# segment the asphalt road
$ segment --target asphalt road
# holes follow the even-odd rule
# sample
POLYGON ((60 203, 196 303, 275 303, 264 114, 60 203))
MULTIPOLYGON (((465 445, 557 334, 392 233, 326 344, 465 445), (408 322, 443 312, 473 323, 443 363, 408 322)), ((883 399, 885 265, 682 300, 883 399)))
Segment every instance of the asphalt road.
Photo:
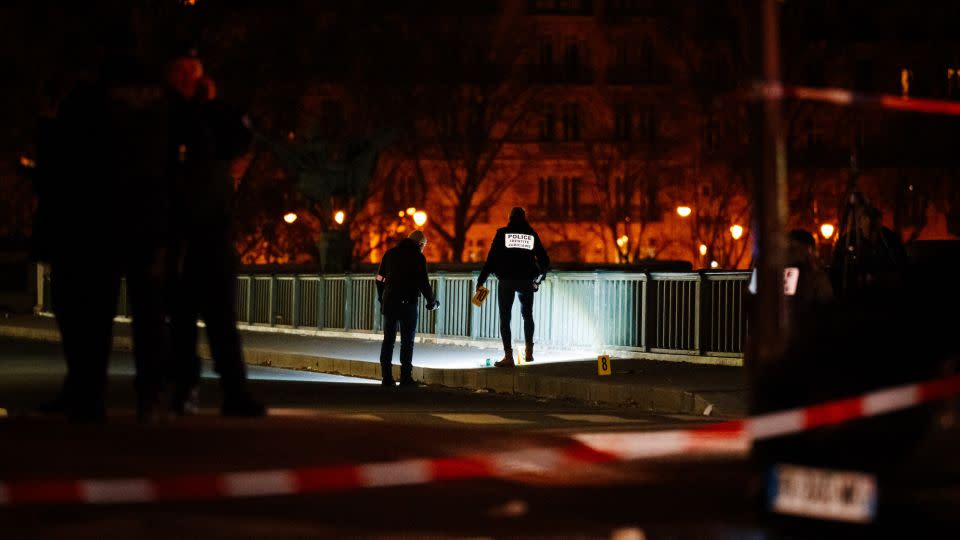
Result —
MULTIPOLYGON (((905 466, 897 483, 899 512, 880 529, 867 530, 833 526, 821 531, 796 522, 771 521, 757 510, 762 485, 745 456, 722 459, 689 456, 584 467, 546 474, 504 479, 479 479, 284 497, 265 497, 184 503, 89 506, 0 507, 0 538, 484 538, 488 537, 647 538, 867 538, 896 533, 923 539, 936 527, 952 526, 948 518, 960 502, 958 467, 940 465, 955 458, 958 438, 949 444, 926 445, 913 466, 905 466)), ((700 423, 702 419, 655 415, 635 410, 436 389, 390 390, 360 380, 258 368, 251 370, 254 391, 272 406, 271 418, 235 421, 216 417, 217 391, 215 379, 204 380, 204 414, 158 425, 139 425, 133 420, 130 355, 117 354, 111 379, 111 420, 105 425, 72 425, 56 418, 22 414, 54 393, 62 376, 62 364, 55 345, 0 341, 0 405, 13 414, 0 422, 0 480, 150 476, 360 463, 548 447, 563 444, 568 434, 586 431, 648 430, 675 429, 700 423)))
MULTIPOLYGON (((448 425, 474 429, 508 428, 514 431, 540 431, 560 433, 603 430, 645 430, 673 428, 704 423, 710 419, 694 416, 653 414, 628 408, 590 406, 570 401, 540 400, 534 398, 421 386, 415 389, 383 389, 377 381, 317 373, 251 366, 249 371, 253 392, 270 406, 272 417, 316 417, 418 425, 448 425)), ((63 376, 64 368, 58 345, 28 342, 0 341, 0 408, 5 408, 13 415, 29 412, 54 395, 63 376)), ((132 354, 115 352, 110 367, 109 404, 112 416, 122 418, 132 416, 134 404, 132 354)), ((214 415, 218 406, 219 390, 210 363, 205 362, 201 392, 202 413, 214 415)))

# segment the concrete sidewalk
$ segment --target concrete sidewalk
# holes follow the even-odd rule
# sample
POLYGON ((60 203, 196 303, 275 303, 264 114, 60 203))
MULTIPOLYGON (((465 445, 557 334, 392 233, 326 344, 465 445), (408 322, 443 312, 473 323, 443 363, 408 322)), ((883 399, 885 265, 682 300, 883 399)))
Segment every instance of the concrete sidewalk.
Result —
MULTIPOLYGON (((509 369, 483 367, 488 359, 493 363, 503 355, 501 350, 417 342, 414 355, 414 379, 426 384, 483 391, 523 394, 542 398, 563 399, 630 406, 663 413, 736 417, 745 416, 748 393, 743 368, 631 359, 612 358, 612 376, 598 376, 596 359, 563 351, 546 351, 533 363, 509 369)), ((306 336, 284 333, 243 330, 245 358, 248 364, 318 372, 374 379, 380 379, 379 353, 380 342, 375 340, 306 336)), ((48 317, 12 316, 0 320, 0 336, 25 339, 57 342, 61 339, 54 320, 48 317)), ((130 350, 132 346, 129 324, 116 323, 114 345, 117 350, 130 350)), ((200 356, 209 359, 209 348, 201 343, 200 356)), ((400 366, 394 365, 395 375, 400 366)))

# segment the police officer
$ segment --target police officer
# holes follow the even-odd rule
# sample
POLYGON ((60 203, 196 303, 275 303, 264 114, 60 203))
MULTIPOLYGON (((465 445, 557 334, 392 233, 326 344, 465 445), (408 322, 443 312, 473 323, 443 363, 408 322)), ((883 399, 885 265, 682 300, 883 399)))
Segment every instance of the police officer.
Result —
POLYGON ((203 317, 216 371, 219 375, 222 392, 221 415, 226 416, 253 417, 266 415, 266 408, 250 393, 233 303, 237 260, 233 244, 233 181, 229 173, 231 161, 247 151, 251 137, 242 123, 242 116, 216 99, 215 86, 203 78, 202 65, 194 51, 187 49, 174 58, 168 69, 168 83, 173 93, 172 139, 169 152, 173 170, 172 192, 173 220, 171 239, 174 263, 171 302, 172 379, 174 383, 173 412, 179 415, 194 413, 197 406, 197 388, 200 378, 200 362, 197 356, 197 318, 203 317))
POLYGON ((512 308, 515 296, 519 295, 521 306, 521 315, 523 320, 527 362, 533 362, 533 337, 534 333, 533 306, 534 293, 548 272, 550 263, 548 255, 538 235, 527 221, 524 208, 514 207, 510 213, 508 226, 498 229, 477 282, 478 290, 484 283, 491 272, 499 279, 499 289, 498 298, 501 334, 505 355, 503 359, 494 364, 498 367, 514 367, 510 324, 512 308))
POLYGON ((46 238, 39 254, 51 263, 53 306, 62 337, 68 371, 59 397, 45 409, 65 413, 72 421, 97 422, 106 419, 107 364, 112 344, 112 330, 121 276, 126 274, 132 306, 136 369, 137 411, 141 420, 153 419, 160 390, 165 339, 164 314, 159 293, 163 277, 164 244, 167 232, 166 158, 169 112, 162 85, 136 54, 135 37, 126 26, 109 27, 102 70, 95 83, 79 85, 60 105, 54 133, 44 141, 43 172, 38 192, 47 211, 46 238))
POLYGON ((785 300, 789 319, 787 325, 793 337, 806 335, 818 310, 830 304, 833 299, 833 291, 829 276, 819 265, 815 255, 816 243, 813 235, 808 231, 797 229, 789 232, 788 238, 787 269, 784 280, 795 280, 795 284, 789 283, 785 290, 785 300))
POLYGON ((423 232, 415 229, 408 237, 386 252, 379 267, 376 277, 377 291, 383 317, 384 338, 382 343, 380 359, 383 386, 393 387, 395 383, 392 373, 392 363, 393 351, 398 325, 401 336, 400 363, 400 386, 415 386, 416 382, 412 379, 412 357, 418 317, 418 303, 421 293, 426 300, 426 308, 431 311, 438 308, 439 304, 429 283, 425 258, 422 253, 427 241, 423 232))

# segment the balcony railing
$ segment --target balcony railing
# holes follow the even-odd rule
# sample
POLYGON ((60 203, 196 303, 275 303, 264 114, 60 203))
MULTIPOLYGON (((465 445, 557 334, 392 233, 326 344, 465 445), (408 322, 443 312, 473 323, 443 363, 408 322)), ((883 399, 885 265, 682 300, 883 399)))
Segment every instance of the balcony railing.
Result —
POLYGON ((528 70, 529 82, 536 84, 591 84, 594 80, 592 67, 580 64, 528 64, 528 70))
POLYGON ((616 85, 637 84, 665 84, 669 83, 669 76, 666 69, 658 66, 640 65, 624 65, 612 65, 607 68, 607 80, 608 84, 616 85))
POLYGON ((593 0, 528 0, 528 13, 532 15, 593 15, 593 0))

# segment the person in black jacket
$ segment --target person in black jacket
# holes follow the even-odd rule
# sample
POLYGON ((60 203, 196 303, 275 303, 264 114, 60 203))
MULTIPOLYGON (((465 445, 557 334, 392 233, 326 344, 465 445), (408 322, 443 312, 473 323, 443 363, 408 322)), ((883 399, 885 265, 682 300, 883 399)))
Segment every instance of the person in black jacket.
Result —
POLYGON ((422 253, 427 241, 423 231, 416 230, 394 247, 387 251, 382 260, 376 276, 377 291, 383 317, 384 338, 382 343, 380 359, 383 385, 392 387, 395 383, 392 373, 392 359, 398 324, 401 335, 401 346, 400 355, 401 369, 400 386, 416 386, 412 376, 412 357, 418 317, 418 303, 421 293, 426 300, 428 310, 436 310, 439 304, 429 283, 425 258, 422 253))
POLYGON ((818 313, 833 301, 833 290, 828 273, 819 266, 815 253, 816 245, 814 236, 808 231, 798 229, 788 232, 787 269, 785 276, 785 298, 788 320, 787 324, 792 338, 805 336, 813 325, 818 313))
POLYGON ((512 308, 515 296, 519 294, 521 305, 521 315, 523 319, 527 362, 533 362, 533 337, 534 333, 533 304, 534 293, 548 272, 550 263, 548 255, 538 235, 527 221, 524 208, 514 207, 511 211, 507 227, 498 229, 477 282, 478 290, 484 283, 491 272, 499 279, 499 289, 498 298, 501 334, 505 355, 503 359, 494 364, 498 367, 512 367, 514 363, 512 349, 512 338, 510 326, 512 308))
POLYGON ((162 298, 158 293, 163 277, 164 240, 167 232, 166 166, 165 153, 168 131, 169 110, 163 87, 137 52, 136 37, 125 24, 115 21, 106 26, 102 67, 96 81, 79 85, 61 102, 56 118, 47 121, 40 150, 37 192, 41 209, 41 229, 34 255, 51 264, 53 310, 61 333, 67 373, 58 397, 40 408, 47 412, 62 412, 76 422, 100 422, 106 419, 107 370, 121 277, 125 275, 129 288, 136 369, 137 413, 140 421, 154 420, 162 381, 163 350, 166 344, 162 298))
POLYGON ((202 77, 202 65, 191 50, 174 58, 168 69, 168 82, 173 94, 172 137, 168 155, 172 165, 172 196, 173 220, 171 238, 173 263, 170 308, 172 360, 169 376, 174 384, 171 407, 176 415, 192 414, 197 408, 201 365, 197 353, 197 319, 203 317, 215 370, 219 374, 222 393, 221 416, 256 417, 266 415, 266 407, 255 398, 250 391, 233 301, 238 260, 233 243, 233 180, 229 172, 232 162, 247 151, 252 137, 243 124, 243 115, 218 99, 213 82, 202 77))

